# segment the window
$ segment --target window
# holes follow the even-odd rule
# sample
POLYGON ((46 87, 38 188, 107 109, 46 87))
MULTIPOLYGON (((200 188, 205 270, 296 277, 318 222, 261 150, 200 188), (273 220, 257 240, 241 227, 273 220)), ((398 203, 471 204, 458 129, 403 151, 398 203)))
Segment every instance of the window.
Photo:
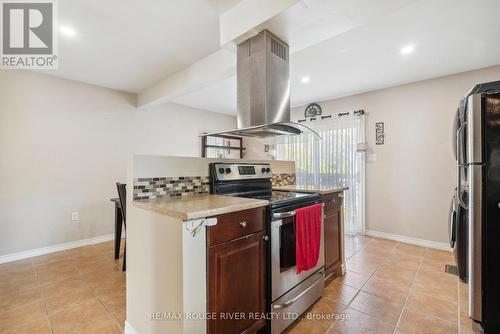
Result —
POLYGON ((241 137, 231 136, 218 135, 216 136, 206 136, 202 137, 202 157, 211 158, 226 158, 239 159, 243 158, 243 140, 241 137))

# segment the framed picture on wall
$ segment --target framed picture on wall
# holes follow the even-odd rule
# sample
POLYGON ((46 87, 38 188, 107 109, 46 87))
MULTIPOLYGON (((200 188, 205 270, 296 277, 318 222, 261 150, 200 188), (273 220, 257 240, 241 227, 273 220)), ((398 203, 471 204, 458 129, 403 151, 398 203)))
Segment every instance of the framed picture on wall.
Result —
POLYGON ((385 143, 384 126, 384 122, 377 122, 375 125, 376 143, 376 145, 382 145, 385 143))

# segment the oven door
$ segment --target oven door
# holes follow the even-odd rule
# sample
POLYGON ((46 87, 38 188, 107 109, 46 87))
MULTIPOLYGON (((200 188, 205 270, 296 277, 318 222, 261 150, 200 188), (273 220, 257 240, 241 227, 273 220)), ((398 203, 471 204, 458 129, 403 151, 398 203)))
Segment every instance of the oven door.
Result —
POLYGON ((272 301, 276 300, 313 274, 324 266, 324 231, 323 227, 324 221, 321 222, 322 226, 321 231, 320 252, 318 262, 316 267, 304 272, 297 274, 296 269, 295 236, 295 210, 291 210, 272 213, 271 232, 271 261, 272 283, 272 301))

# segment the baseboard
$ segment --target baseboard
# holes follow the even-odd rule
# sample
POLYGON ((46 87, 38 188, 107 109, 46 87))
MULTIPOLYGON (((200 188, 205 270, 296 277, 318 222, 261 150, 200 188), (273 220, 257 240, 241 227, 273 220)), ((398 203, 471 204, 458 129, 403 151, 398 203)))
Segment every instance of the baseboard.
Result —
POLYGON ((125 319, 124 334, 138 334, 138 333, 125 319))
POLYGON ((108 241, 114 240, 114 234, 109 234, 102 236, 80 240, 72 242, 64 243, 40 248, 31 250, 13 253, 0 256, 0 264, 11 262, 28 258, 52 253, 65 250, 76 248, 84 246, 96 244, 108 241))
POLYGON ((414 238, 406 236, 399 235, 376 231, 370 230, 366 230, 365 233, 368 236, 382 238, 402 242, 415 245, 431 248, 448 251, 452 251, 448 244, 422 239, 414 238))

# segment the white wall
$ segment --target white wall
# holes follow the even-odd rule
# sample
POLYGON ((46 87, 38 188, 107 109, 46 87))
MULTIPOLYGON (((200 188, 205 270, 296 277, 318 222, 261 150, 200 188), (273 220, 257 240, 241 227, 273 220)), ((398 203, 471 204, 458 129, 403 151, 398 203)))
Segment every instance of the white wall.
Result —
MULTIPOLYGON (((366 228, 371 230, 444 243, 448 243, 448 214, 456 177, 456 167, 452 151, 452 121, 459 101, 475 83, 500 80, 500 66, 488 68, 348 97, 322 102, 323 113, 327 114, 364 109, 368 115, 368 142, 372 151, 377 154, 377 162, 367 162, 366 177, 366 228), (382 146, 375 146, 375 123, 379 121, 385 122, 386 143, 382 146)), ((304 119, 304 107, 293 108, 292 119, 304 119)))
MULTIPOLYGON (((274 159, 271 149, 267 152, 265 152, 265 144, 274 144, 274 140, 270 140, 262 138, 248 137, 244 137, 243 144, 246 149, 244 152, 244 159, 265 160, 270 160, 274 159)), ((272 145, 270 145, 270 148, 275 147, 272 145)))
MULTIPOLYGON (((237 162, 241 160, 239 159, 200 158, 196 157, 164 156, 156 155, 133 155, 133 166, 132 175, 133 179, 153 177, 203 176, 209 176, 209 164, 215 162, 237 162)), ((252 159, 251 162, 256 163, 270 163, 273 173, 279 174, 286 173, 295 173, 295 163, 291 161, 252 159)))
POLYGON ((0 255, 98 236, 112 233, 114 228, 114 209, 109 199, 116 196, 115 182, 126 180, 127 159, 134 153, 188 156, 200 156, 200 133, 236 128, 235 117, 171 105, 166 105, 146 110, 137 110, 135 106, 135 96, 111 90, 26 71, 0 71, 0 255), (80 211, 80 222, 71 222, 71 211, 80 211))

